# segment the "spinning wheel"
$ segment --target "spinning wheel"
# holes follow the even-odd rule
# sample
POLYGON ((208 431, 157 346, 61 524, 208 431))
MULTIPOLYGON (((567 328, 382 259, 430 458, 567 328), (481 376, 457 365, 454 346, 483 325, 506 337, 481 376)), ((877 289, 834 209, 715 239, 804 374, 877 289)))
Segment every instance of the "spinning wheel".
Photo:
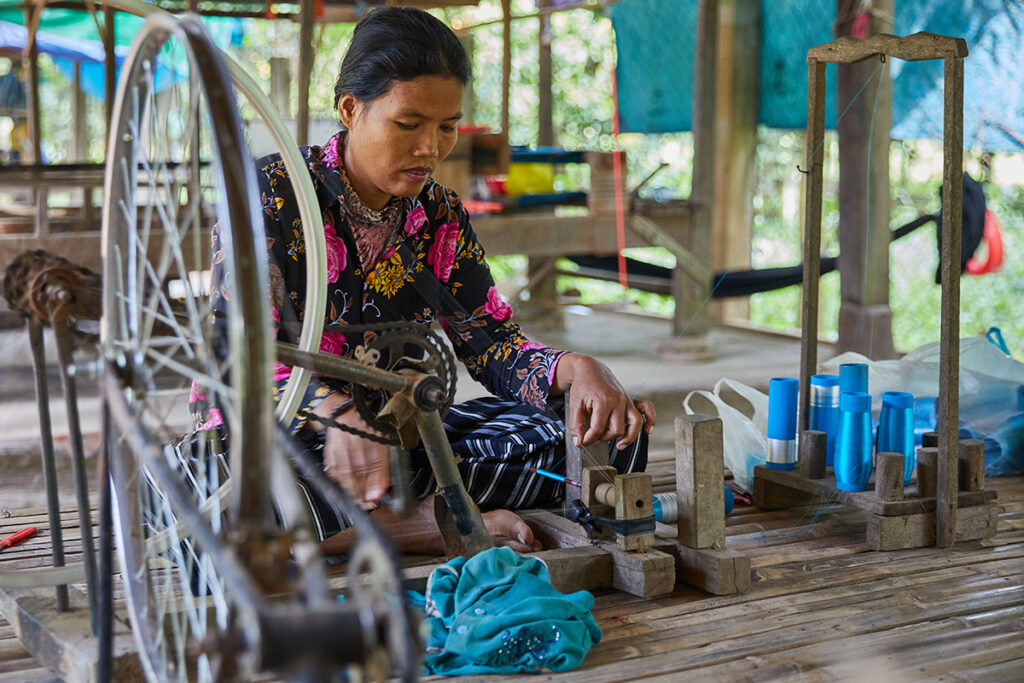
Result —
MULTIPOLYGON (((105 435, 115 502, 115 521, 126 602, 144 670, 153 681, 243 679, 265 666, 294 666, 269 646, 283 637, 294 638, 297 661, 324 665, 360 662, 379 643, 361 638, 343 648, 347 632, 390 633, 384 640, 391 662, 399 635, 412 633, 402 599, 402 592, 383 578, 395 576, 394 560, 378 539, 362 545, 360 567, 372 569, 369 596, 342 610, 331 599, 319 554, 290 470, 281 454, 270 382, 271 333, 267 301, 267 266, 252 163, 246 153, 228 71, 197 17, 153 12, 137 37, 123 70, 112 122, 105 189, 102 347, 106 360, 104 404, 107 415, 105 435), (212 236, 204 229, 216 220, 212 236)), ((415 656, 402 667, 407 677, 416 673, 415 656)))

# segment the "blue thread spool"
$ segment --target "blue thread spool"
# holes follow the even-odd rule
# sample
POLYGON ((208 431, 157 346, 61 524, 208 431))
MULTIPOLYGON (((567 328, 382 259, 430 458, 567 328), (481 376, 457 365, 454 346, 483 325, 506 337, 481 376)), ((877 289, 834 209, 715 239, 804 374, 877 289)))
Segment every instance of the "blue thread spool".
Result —
MULTIPOLYGON (((653 494, 652 511, 654 517, 657 522, 670 523, 675 523, 678 519, 677 493, 673 492, 653 494)), ((728 486, 724 486, 724 512, 727 516, 734 509, 735 503, 735 498, 733 492, 728 486)))
POLYGON ((916 462, 914 434, 914 399, 912 394, 904 392, 884 392, 882 398, 882 405, 877 438, 877 453, 887 452, 902 453, 905 459, 904 485, 909 485, 916 462))
POLYGON ((868 376, 868 368, 867 364, 861 363, 851 363, 847 364, 841 364, 839 368, 839 387, 840 393, 849 392, 854 392, 869 393, 868 376))
POLYGON ((872 463, 871 402, 870 394, 863 392, 843 392, 840 396, 840 417, 835 450, 834 467, 837 488, 844 491, 861 491, 866 490, 871 475, 872 463))
POLYGON ((796 466, 796 423, 797 401, 799 382, 794 378, 771 378, 769 386, 769 404, 767 434, 767 446, 766 463, 769 469, 792 470, 796 466))
POLYGON ((827 437, 827 443, 826 466, 832 466, 834 460, 835 440, 839 419, 839 379, 837 375, 820 374, 810 376, 810 386, 809 429, 824 432, 827 437))

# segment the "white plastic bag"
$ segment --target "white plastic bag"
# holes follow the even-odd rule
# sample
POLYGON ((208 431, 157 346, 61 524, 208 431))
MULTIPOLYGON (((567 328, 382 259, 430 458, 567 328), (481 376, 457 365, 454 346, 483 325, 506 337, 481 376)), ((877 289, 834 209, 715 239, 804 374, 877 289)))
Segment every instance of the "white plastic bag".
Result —
MULTIPOLYGON (((959 378, 959 426, 961 438, 979 438, 985 443, 986 475, 993 476, 1016 474, 1024 471, 1024 365, 1009 356, 983 336, 960 339, 959 378)), ((860 362, 868 364, 869 390, 873 397, 875 411, 879 411, 882 394, 887 391, 905 391, 915 396, 915 432, 931 431, 936 425, 935 403, 939 391, 940 347, 937 342, 921 346, 899 360, 872 361, 856 353, 844 353, 821 364, 822 371, 838 374, 839 364, 860 362)))
POLYGON ((766 432, 768 397, 760 391, 734 380, 722 379, 715 386, 714 391, 697 390, 689 393, 683 403, 686 414, 715 414, 722 420, 724 463, 732 472, 736 483, 748 492, 752 490, 753 468, 757 465, 764 464, 766 459, 766 432), (722 394, 725 387, 742 397, 751 405, 751 416, 726 401, 722 394), (694 399, 698 399, 698 407, 693 406, 694 399))

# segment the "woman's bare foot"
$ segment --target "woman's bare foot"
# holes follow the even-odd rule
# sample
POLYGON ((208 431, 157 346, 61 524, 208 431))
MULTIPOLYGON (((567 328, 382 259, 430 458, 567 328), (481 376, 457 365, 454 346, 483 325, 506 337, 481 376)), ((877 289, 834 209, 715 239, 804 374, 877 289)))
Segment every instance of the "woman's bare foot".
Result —
POLYGON ((542 545, 535 537, 529 526, 516 513, 506 510, 494 510, 482 514, 485 527, 492 538, 497 547, 506 546, 518 552, 535 552, 542 550, 542 545))
MULTIPOLYGON (((445 552, 444 542, 434 518, 433 496, 429 496, 420 502, 410 516, 405 518, 399 517, 386 507, 372 512, 372 518, 392 539, 401 552, 427 554, 441 554, 445 552)), ((532 552, 542 550, 542 545, 535 538, 529 526, 516 514, 507 510, 495 510, 483 514, 483 521, 496 546, 507 546, 518 552, 532 552)), ((321 543, 321 550, 326 554, 346 554, 350 552, 358 536, 358 530, 353 527, 342 531, 321 543)))

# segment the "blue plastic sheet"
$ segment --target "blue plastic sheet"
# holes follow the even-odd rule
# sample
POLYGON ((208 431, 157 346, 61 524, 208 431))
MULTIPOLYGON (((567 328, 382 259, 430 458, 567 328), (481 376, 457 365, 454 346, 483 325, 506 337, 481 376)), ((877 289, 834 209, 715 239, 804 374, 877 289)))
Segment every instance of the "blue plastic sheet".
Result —
MULTIPOLYGON (((900 36, 922 31, 965 38, 970 54, 965 63, 965 99, 964 146, 992 151, 1024 151, 1024 81, 1017 56, 1024 39, 1024 3, 1007 0, 938 0, 897 3, 893 32, 900 36)), ((609 10, 616 33, 620 123, 623 132, 659 133, 685 131, 691 128, 692 95, 697 17, 697 0, 621 0, 609 10)), ((835 0, 772 0, 762 3, 760 71, 759 122, 769 127, 791 129, 805 128, 807 100, 807 49, 834 39, 835 0)), ((941 140, 943 115, 943 63, 890 61, 893 82, 893 137, 899 139, 926 138, 941 140)), ((836 120, 835 67, 827 67, 826 126, 833 129, 836 120)))

